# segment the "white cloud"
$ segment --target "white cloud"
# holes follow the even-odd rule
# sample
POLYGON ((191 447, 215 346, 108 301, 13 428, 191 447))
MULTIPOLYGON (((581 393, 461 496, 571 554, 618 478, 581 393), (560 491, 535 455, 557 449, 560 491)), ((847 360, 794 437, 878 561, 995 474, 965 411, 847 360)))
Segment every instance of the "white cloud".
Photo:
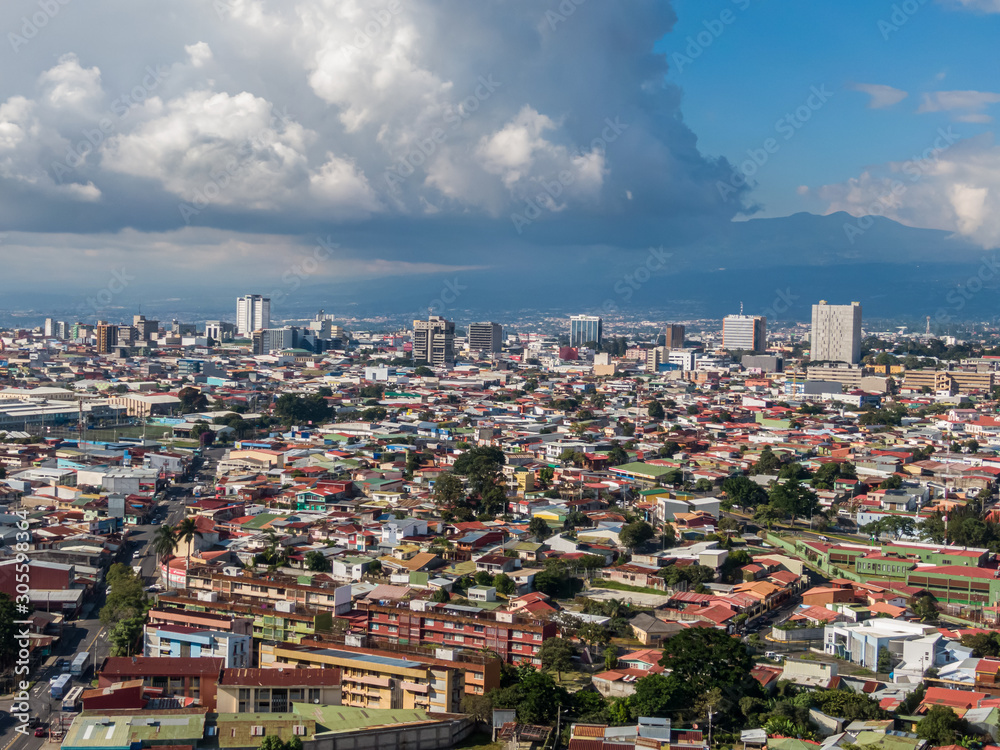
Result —
POLYGON ((83 68, 75 54, 69 53, 60 57, 56 66, 43 72, 39 77, 38 82, 46 102, 55 108, 68 109, 91 107, 102 96, 101 73, 97 67, 83 68))
POLYGON ((213 54, 209 45, 204 42, 200 42, 190 45, 186 45, 184 49, 188 53, 191 65, 195 68, 202 68, 213 59, 213 54))
POLYGON ((958 142, 925 159, 894 162, 864 172, 846 182, 823 186, 815 192, 827 203, 826 212, 845 211, 855 216, 882 215, 909 226, 951 231, 991 248, 1000 246, 1000 147, 984 136, 958 142))
POLYGON ((1000 13, 1000 0, 940 0, 945 6, 949 6, 956 9, 970 10, 983 13, 1000 13))
POLYGON ((951 111, 957 111, 956 120, 966 122, 989 122, 993 118, 981 112, 989 105, 1000 102, 1000 94, 970 90, 964 91, 943 91, 924 93, 918 111, 920 113, 951 111))
POLYGON ((868 108, 875 109, 880 109, 890 107, 896 104, 904 99, 908 96, 908 92, 886 85, 876 84, 855 83, 848 87, 852 89, 869 95, 869 99, 868 108))

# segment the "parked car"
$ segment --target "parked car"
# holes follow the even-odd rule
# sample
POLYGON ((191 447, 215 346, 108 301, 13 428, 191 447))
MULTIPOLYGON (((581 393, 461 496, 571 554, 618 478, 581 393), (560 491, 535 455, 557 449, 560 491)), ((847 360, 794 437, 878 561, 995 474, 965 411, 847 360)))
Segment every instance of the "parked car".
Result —
POLYGON ((40 725, 34 729, 34 737, 46 737, 46 729, 40 725))

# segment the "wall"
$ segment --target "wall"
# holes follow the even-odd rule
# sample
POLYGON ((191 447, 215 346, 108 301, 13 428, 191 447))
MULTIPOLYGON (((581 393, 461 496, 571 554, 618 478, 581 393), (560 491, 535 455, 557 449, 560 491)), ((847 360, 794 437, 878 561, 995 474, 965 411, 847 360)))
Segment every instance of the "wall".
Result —
POLYGON ((321 734, 303 744, 305 750, 445 750, 460 742, 472 733, 475 725, 473 719, 462 718, 428 726, 412 725, 352 732, 321 734))
POLYGON ((769 637, 775 641, 780 642, 789 642, 811 640, 823 640, 824 634, 824 627, 806 628, 790 630, 783 630, 776 628, 772 628, 769 637))

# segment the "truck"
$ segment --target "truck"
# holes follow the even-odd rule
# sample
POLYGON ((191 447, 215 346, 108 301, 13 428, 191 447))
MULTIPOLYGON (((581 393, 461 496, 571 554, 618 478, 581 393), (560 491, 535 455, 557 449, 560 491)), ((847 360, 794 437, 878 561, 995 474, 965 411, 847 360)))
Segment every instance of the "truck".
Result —
POLYGON ((50 694, 52 698, 61 700, 71 680, 71 675, 68 673, 64 673, 53 679, 50 683, 50 694))
POLYGON ((89 652, 81 652, 74 657, 70 667, 70 675, 81 675, 86 671, 90 656, 89 652))

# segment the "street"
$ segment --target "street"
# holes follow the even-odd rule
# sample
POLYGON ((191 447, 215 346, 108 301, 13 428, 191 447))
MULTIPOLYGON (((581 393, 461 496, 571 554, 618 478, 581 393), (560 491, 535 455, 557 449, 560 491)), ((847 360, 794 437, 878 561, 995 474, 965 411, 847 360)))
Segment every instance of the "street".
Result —
MULTIPOLYGON (((49 681, 68 669, 57 669, 55 664, 60 658, 70 662, 77 653, 89 652, 91 657, 86 673, 70 681, 70 686, 81 685, 90 686, 97 668, 109 654, 107 635, 98 617, 105 600, 105 589, 102 583, 85 602, 80 618, 65 623, 61 638, 53 649, 53 655, 28 675, 32 685, 30 692, 30 715, 39 719, 46 730, 46 738, 35 737, 29 728, 27 735, 15 731, 17 726, 10 712, 12 701, 7 696, 0 703, 0 750, 37 750, 44 747, 55 747, 58 743, 51 740, 51 725, 62 717, 61 700, 49 696, 49 681)), ((153 514, 161 523, 129 526, 124 562, 129 565, 139 565, 144 584, 148 585, 159 580, 156 555, 152 548, 157 529, 163 524, 175 526, 183 519, 186 505, 191 499, 192 488, 198 484, 211 484, 213 467, 222 451, 215 448, 207 453, 206 459, 191 481, 177 483, 167 488, 166 497, 153 514)))

